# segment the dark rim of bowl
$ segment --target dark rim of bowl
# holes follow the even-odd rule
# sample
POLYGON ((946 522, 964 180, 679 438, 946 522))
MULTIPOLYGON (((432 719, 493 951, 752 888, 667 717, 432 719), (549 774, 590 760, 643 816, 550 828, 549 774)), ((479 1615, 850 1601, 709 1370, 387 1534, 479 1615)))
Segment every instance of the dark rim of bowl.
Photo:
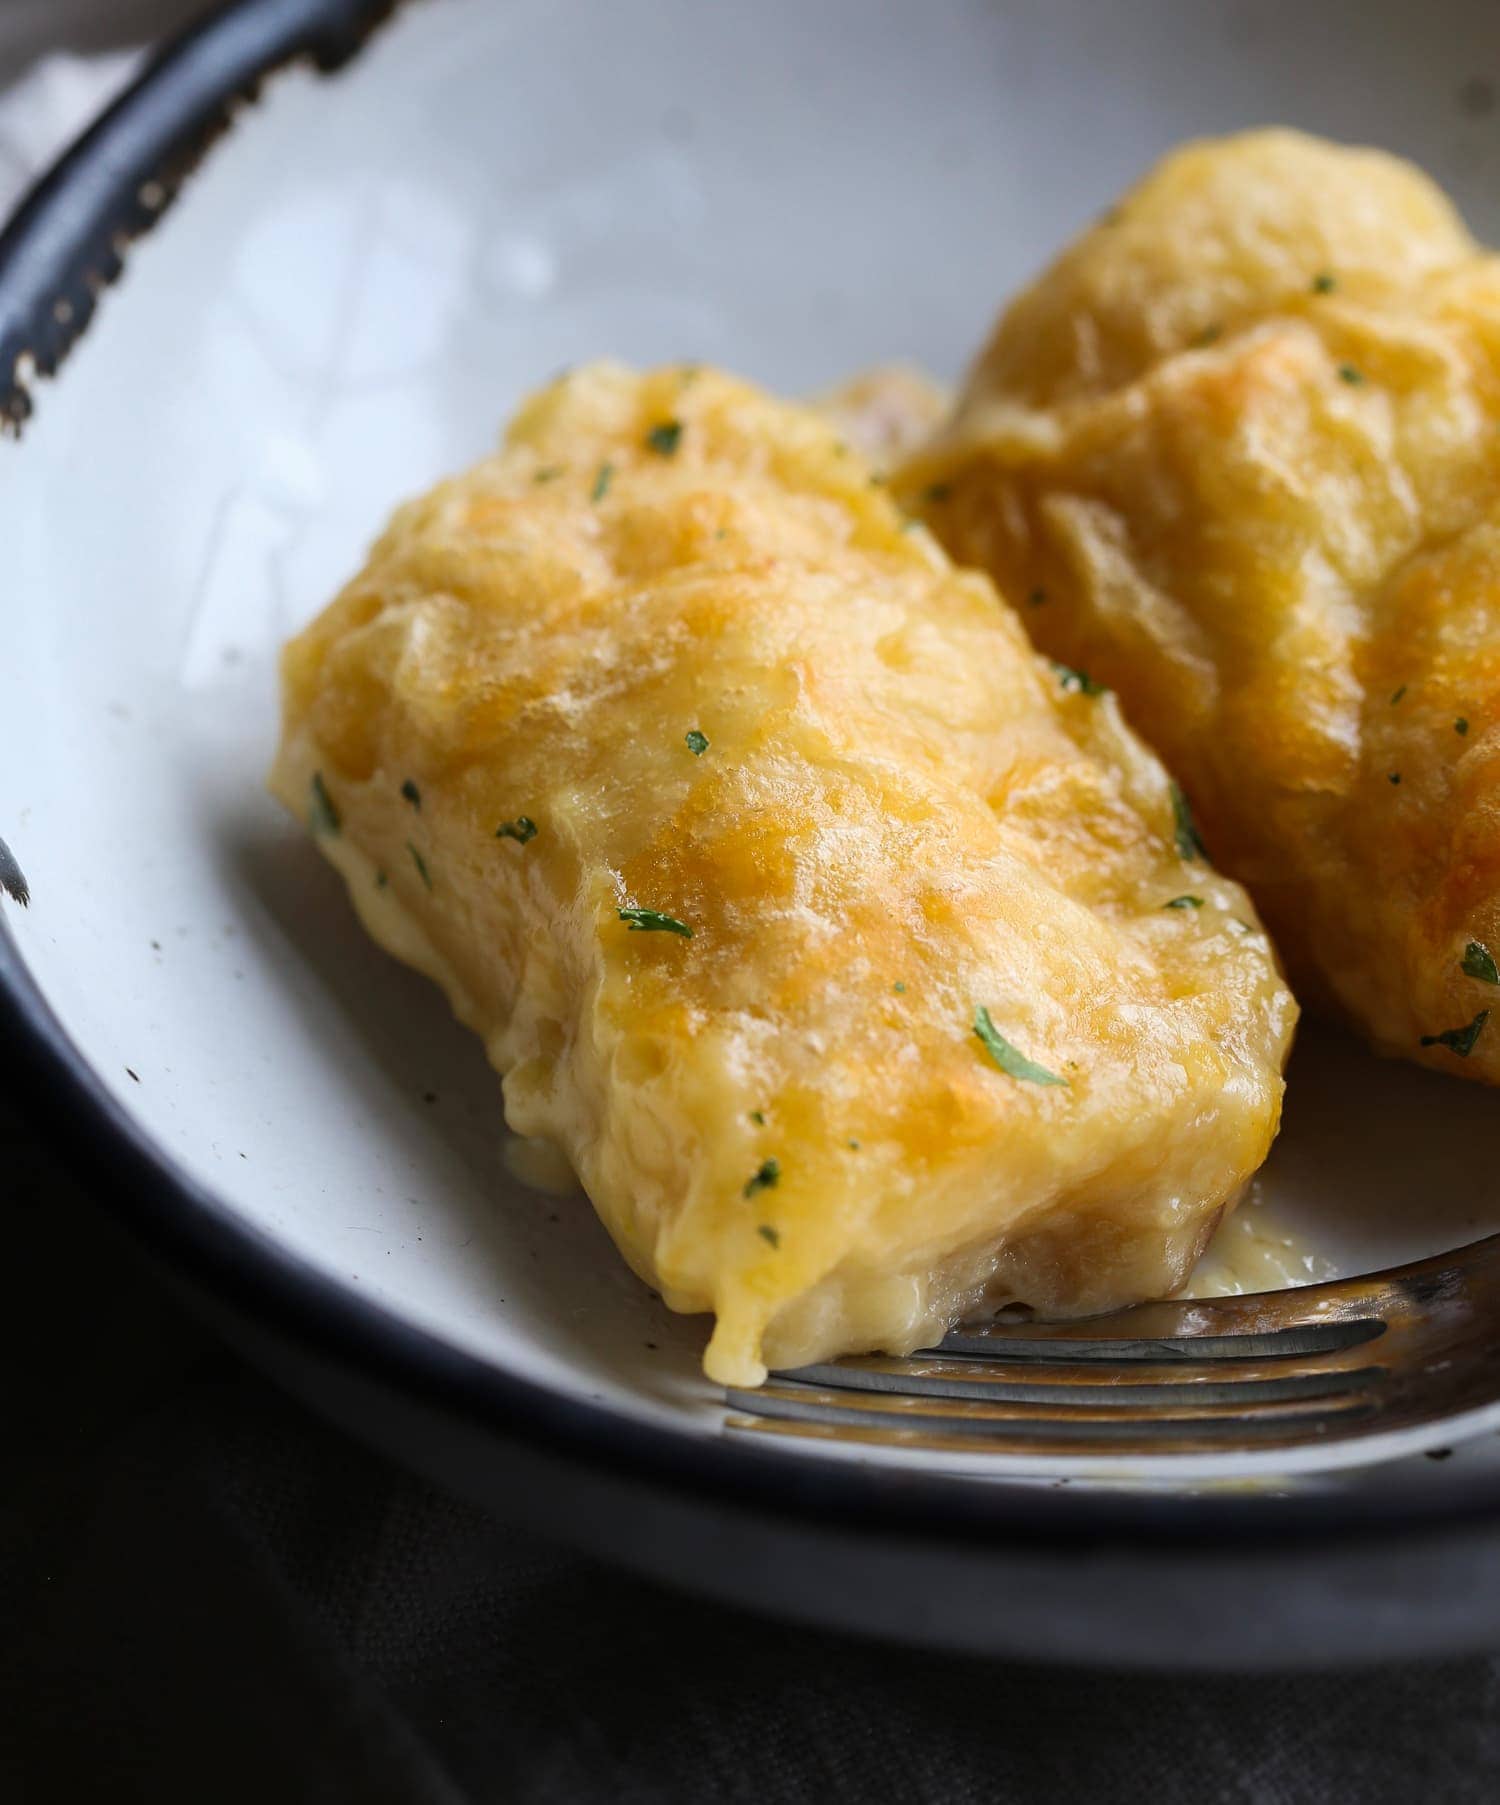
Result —
MULTIPOLYGON (((546 1389, 400 1321, 320 1272, 240 1217, 166 1153, 113 1097, 65 1032, 20 956, 0 899, 0 1057, 66 1158, 138 1235, 194 1284, 292 1344, 373 1378, 426 1406, 571 1460, 700 1497, 705 1501, 900 1540, 953 1542, 1062 1552, 1082 1545, 1185 1555, 1224 1547, 1301 1548, 1371 1535, 1416 1534, 1495 1521, 1500 1481, 1455 1473, 1422 1488, 1424 1497, 1367 1490, 1274 1497, 1009 1489, 900 1469, 824 1460, 657 1427, 546 1389)), ((195 165, 268 75, 291 62, 309 59, 326 74, 348 63, 403 0, 232 0, 166 45, 129 89, 38 181, 0 237, 0 417, 17 433, 32 409, 32 378, 54 375, 121 268, 130 243, 155 224, 195 165)))

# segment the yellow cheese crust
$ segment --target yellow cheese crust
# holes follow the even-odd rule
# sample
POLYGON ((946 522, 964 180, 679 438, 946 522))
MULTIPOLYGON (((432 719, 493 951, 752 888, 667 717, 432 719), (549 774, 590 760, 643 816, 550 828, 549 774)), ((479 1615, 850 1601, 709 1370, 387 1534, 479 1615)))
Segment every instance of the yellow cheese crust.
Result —
POLYGON ((825 420, 711 371, 595 366, 561 379, 524 406, 499 454, 399 511, 362 572, 284 655, 284 735, 272 786, 344 872, 368 930, 441 984, 502 1075, 510 1127, 562 1147, 627 1260, 677 1310, 717 1313, 705 1367, 721 1382, 757 1384, 771 1364, 928 1343, 964 1310, 1014 1298, 1051 1310, 1097 1309, 1175 1288, 1274 1135, 1295 1008, 1239 886, 1178 854, 1168 780, 1115 706, 1039 660, 985 577, 955 570, 825 420), (973 1030, 981 1005, 1005 1041, 1062 1083, 1002 1071, 973 1030), (692 931, 630 926, 620 910, 656 911, 692 931))
POLYGON ((1300 993, 1343 1013, 1384 1050, 1473 1078, 1500 1081, 1500 1023, 1480 1020, 1500 994, 1483 976, 1488 952, 1500 960, 1500 259, 1479 250, 1441 192, 1397 159, 1276 131, 1190 146, 1172 155, 1009 307, 977 364, 951 423, 902 472, 899 485, 956 557, 984 566, 1018 605, 1037 644, 1117 686, 1131 722, 1164 757, 1192 796, 1211 853, 1256 896, 1300 993))

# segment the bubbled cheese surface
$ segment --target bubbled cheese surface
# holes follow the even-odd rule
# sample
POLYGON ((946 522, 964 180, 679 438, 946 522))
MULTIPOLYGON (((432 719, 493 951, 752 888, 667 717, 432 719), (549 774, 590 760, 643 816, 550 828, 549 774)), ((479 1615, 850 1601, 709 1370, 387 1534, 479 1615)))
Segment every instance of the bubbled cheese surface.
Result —
POLYGON ((1037 657, 986 577, 957 571, 825 420, 706 369, 635 374, 602 364, 561 379, 525 405, 497 455, 398 512, 361 573, 284 655, 284 735, 272 785, 348 878, 355 905, 374 937, 441 983, 501 1074, 510 1127, 561 1146, 626 1259, 675 1309, 716 1313, 706 1370, 720 1382, 758 1383, 770 1364, 929 1342, 963 1311, 1012 1298, 1062 1311, 1102 1308, 1175 1288, 1274 1136, 1295 1009, 1244 892, 1179 849, 1167 777, 1116 708, 1037 657), (1008 1075, 973 1032, 981 1005, 1005 1041, 1059 1083, 1008 1075), (632 928, 620 910, 651 910, 692 930, 632 928))

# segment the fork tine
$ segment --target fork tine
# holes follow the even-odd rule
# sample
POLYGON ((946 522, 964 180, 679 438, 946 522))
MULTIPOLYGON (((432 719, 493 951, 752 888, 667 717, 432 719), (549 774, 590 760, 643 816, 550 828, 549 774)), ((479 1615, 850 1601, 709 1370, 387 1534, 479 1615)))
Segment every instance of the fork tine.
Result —
POLYGON ((1254 1332, 1219 1333, 1192 1329, 1173 1335, 1144 1333, 1127 1337, 1109 1332, 1124 1325, 1114 1316, 1085 1319, 1070 1323, 994 1323, 952 1331, 931 1351, 951 1356, 1061 1364, 1081 1362, 1159 1362, 1221 1360, 1280 1359, 1336 1353, 1376 1339, 1384 1332, 1384 1324, 1375 1317, 1318 1323, 1308 1322, 1254 1332))
POLYGON ((1196 1442, 1273 1438, 1301 1439, 1326 1433, 1332 1423, 1369 1415, 1371 1407, 1358 1393, 1321 1399, 1312 1411, 1299 1401, 1252 1404, 1187 1404, 1164 1410, 1158 1405, 1102 1406, 1010 1401, 987 1403, 939 1398, 839 1392, 806 1385, 768 1383, 756 1391, 731 1390, 726 1397, 730 1407, 764 1419, 807 1423, 835 1429, 991 1438, 1028 1442, 1041 1438, 1066 1443, 1138 1445, 1190 1437, 1196 1442))
POLYGON ((1358 1346, 1321 1360, 1179 1362, 1155 1364, 1090 1361, 1044 1369, 1040 1378, 1038 1362, 1005 1363, 967 1359, 868 1357, 813 1365, 773 1375, 778 1380, 839 1391, 850 1390, 980 1401, 1084 1403, 1113 1407, 1140 1403, 1162 1408, 1175 1403, 1250 1403, 1321 1397, 1368 1387, 1384 1377, 1384 1368, 1368 1362, 1358 1346))
POLYGON ((1352 1346, 1381 1335, 1391 1314, 1433 1301, 1484 1278, 1500 1282, 1500 1234, 1443 1254, 1369 1274, 1305 1286, 1216 1298, 1151 1301, 1102 1315, 1047 1322, 1026 1319, 962 1327, 943 1339, 936 1351, 956 1355, 1048 1360, 1266 1358, 1319 1353, 1352 1346))

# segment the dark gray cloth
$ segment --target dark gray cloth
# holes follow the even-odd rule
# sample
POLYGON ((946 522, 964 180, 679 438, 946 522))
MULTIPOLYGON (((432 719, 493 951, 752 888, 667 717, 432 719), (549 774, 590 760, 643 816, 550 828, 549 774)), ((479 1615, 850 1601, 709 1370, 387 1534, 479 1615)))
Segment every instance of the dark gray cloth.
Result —
POLYGON ((527 1536, 434 1490, 347 1440, 260 1379, 199 1329, 0 1106, 6 1233, 0 1347, 8 1406, 0 1511, 0 1798, 12 1805, 82 1805, 88 1801, 255 1805, 528 1805, 696 1805, 883 1800, 899 1805, 1076 1800, 1170 1805, 1493 1800, 1500 1785, 1500 1665, 1486 1660, 1298 1677, 1197 1678, 1048 1670, 913 1652, 773 1624, 662 1591, 527 1536))

